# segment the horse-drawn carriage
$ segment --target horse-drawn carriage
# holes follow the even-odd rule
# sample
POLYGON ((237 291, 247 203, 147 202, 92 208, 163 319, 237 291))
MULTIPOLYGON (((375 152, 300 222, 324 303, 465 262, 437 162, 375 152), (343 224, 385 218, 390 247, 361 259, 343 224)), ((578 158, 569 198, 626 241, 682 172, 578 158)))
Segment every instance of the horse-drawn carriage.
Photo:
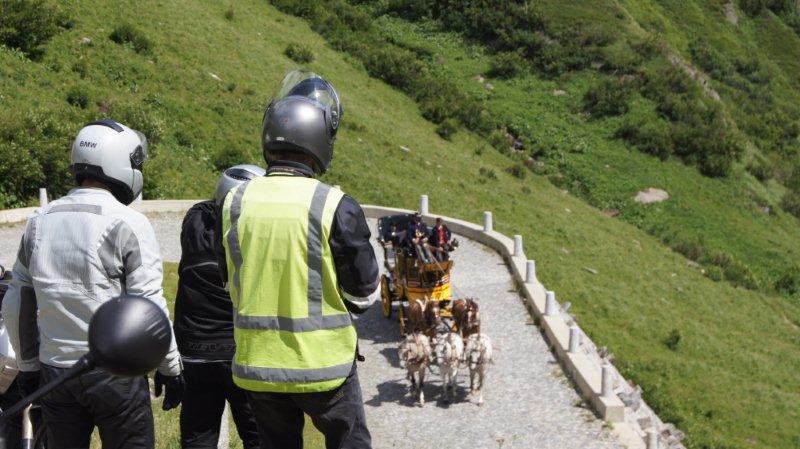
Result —
MULTIPOLYGON (((478 393, 478 404, 483 402, 481 391, 485 367, 491 359, 491 344, 488 337, 480 333, 480 321, 477 302, 472 299, 453 299, 450 275, 455 263, 447 257, 432 257, 430 251, 436 252, 442 249, 427 247, 422 235, 416 235, 418 244, 412 244, 412 237, 405 235, 413 215, 395 215, 383 217, 378 220, 378 239, 384 250, 384 264, 388 274, 382 275, 381 282, 382 311, 386 318, 391 318, 395 303, 401 333, 406 335, 398 350, 398 355, 412 384, 411 389, 422 405, 425 401, 422 387, 427 366, 432 363, 438 365, 443 382, 443 397, 448 402, 454 394, 459 364, 466 364, 470 371, 470 390, 478 393)), ((456 245, 448 245, 451 251, 456 245)))
POLYGON ((423 312, 434 327, 443 322, 453 330, 458 331, 461 323, 454 320, 453 307, 465 306, 475 304, 472 300, 453 300, 450 277, 454 262, 450 260, 439 260, 435 257, 422 257, 405 241, 409 236, 404 235, 413 215, 395 215, 382 217, 378 221, 378 239, 384 250, 384 264, 388 274, 384 274, 381 279, 381 290, 382 310, 385 317, 390 318, 393 312, 393 305, 398 304, 397 312, 400 331, 404 334, 415 327, 411 321, 411 312, 415 303, 422 304, 423 312))

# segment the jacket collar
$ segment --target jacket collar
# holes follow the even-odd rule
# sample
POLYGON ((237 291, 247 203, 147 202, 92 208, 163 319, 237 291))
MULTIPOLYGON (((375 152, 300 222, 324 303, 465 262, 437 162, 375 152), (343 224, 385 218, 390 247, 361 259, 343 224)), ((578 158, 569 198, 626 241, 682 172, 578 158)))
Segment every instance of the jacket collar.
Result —
POLYGON ((310 178, 314 178, 315 174, 311 168, 304 164, 292 161, 276 160, 268 164, 268 169, 265 176, 269 176, 272 174, 279 174, 284 175, 288 174, 292 176, 302 176, 310 178))
POLYGON ((80 186, 72 188, 68 193, 68 196, 77 195, 95 195, 99 194, 102 195, 106 195, 113 198, 111 192, 103 188, 95 187, 86 187, 80 186))

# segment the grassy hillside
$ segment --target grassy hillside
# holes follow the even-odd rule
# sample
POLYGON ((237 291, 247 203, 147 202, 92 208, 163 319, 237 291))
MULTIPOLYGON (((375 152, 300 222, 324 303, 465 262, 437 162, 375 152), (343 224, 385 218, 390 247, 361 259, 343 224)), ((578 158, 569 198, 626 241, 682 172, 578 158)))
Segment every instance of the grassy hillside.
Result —
MULTIPOLYGON (((87 120, 110 114, 149 133, 155 155, 147 167, 146 197, 209 197, 218 168, 234 162, 260 162, 258 136, 263 105, 285 72, 297 65, 283 54, 288 44, 303 44, 316 56, 307 66, 329 78, 339 90, 346 107, 333 167, 325 181, 341 186, 361 202, 414 208, 421 193, 430 194, 432 211, 479 222, 483 210, 493 210, 499 231, 524 234, 528 255, 538 260, 540 279, 564 301, 571 301, 582 325, 597 343, 610 347, 624 373, 643 387, 646 398, 663 416, 688 432, 690 447, 795 447, 800 431, 800 304, 784 297, 714 281, 645 231, 647 223, 690 223, 716 245, 761 271, 747 244, 752 238, 760 249, 773 248, 777 265, 763 266, 763 277, 790 264, 798 244, 796 223, 783 212, 763 217, 741 193, 749 178, 709 179, 676 160, 660 162, 608 137, 614 117, 593 122, 575 111, 592 80, 586 73, 570 73, 563 78, 547 79, 531 76, 497 82, 487 101, 497 114, 517 115, 523 125, 576 151, 560 151, 561 163, 545 158, 543 163, 564 169, 541 176, 511 168, 520 166, 519 157, 494 151, 486 140, 462 130, 443 140, 440 127, 422 118, 422 109, 403 93, 370 76, 357 57, 336 52, 302 20, 282 14, 262 1, 249 0, 226 4, 214 2, 123 2, 115 8, 98 8, 93 1, 69 1, 73 24, 44 45, 44 54, 35 62, 14 51, 0 49, 0 173, 19 177, 18 199, 3 198, 3 205, 27 201, 25 193, 43 183, 58 190, 72 134, 87 120), (629 204, 629 197, 656 182, 673 194, 669 202, 646 208, 629 204), (150 51, 135 52, 136 43, 120 45, 108 39, 113 30, 127 21, 151 42, 150 51), (577 196, 572 172, 599 175, 588 180, 603 187, 577 196), (52 164, 40 169, 42 178, 29 178, 22 168, 41 160, 41 147, 52 164), (613 219, 599 210, 617 206, 625 220, 613 219), (553 96, 553 89, 565 87, 568 96, 553 96), (518 115, 525 110, 538 112, 535 119, 518 115)), ((437 60, 466 88, 489 92, 470 77, 485 70, 485 51, 437 29, 386 19, 380 26, 407 39, 425 39, 437 52, 437 60)), ((637 98, 631 107, 647 107, 647 99, 637 98)), ((768 185, 763 190, 766 198, 777 196, 768 185)))

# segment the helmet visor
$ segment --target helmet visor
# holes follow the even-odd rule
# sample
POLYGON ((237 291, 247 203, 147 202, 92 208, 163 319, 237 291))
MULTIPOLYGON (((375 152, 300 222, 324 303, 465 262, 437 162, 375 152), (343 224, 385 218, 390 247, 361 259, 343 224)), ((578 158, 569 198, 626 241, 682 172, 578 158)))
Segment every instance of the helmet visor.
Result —
POLYGON ((136 170, 142 171, 144 163, 148 160, 148 143, 146 137, 140 132, 134 131, 137 135, 139 137, 140 143, 134 150, 130 155, 131 167, 136 170))
POLYGON ((331 125, 334 131, 338 128, 339 122, 342 114, 342 110, 338 95, 333 86, 318 75, 310 71, 298 70, 293 70, 285 76, 281 86, 272 99, 273 103, 290 96, 298 96, 305 97, 319 104, 321 108, 330 111, 331 125))

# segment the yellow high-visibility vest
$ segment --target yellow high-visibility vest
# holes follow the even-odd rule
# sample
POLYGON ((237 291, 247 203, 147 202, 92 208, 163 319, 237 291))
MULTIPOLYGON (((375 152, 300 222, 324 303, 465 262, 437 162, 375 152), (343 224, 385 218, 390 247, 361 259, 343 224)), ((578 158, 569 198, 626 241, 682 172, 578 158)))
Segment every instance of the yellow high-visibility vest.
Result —
POLYGON ((238 386, 249 391, 298 393, 329 391, 341 385, 351 371, 356 352, 357 334, 339 291, 334 262, 328 242, 336 209, 344 193, 312 178, 274 174, 244 183, 227 194, 223 207, 223 240, 226 251, 230 291, 234 312, 234 332, 236 351, 233 363, 233 379, 238 386))

